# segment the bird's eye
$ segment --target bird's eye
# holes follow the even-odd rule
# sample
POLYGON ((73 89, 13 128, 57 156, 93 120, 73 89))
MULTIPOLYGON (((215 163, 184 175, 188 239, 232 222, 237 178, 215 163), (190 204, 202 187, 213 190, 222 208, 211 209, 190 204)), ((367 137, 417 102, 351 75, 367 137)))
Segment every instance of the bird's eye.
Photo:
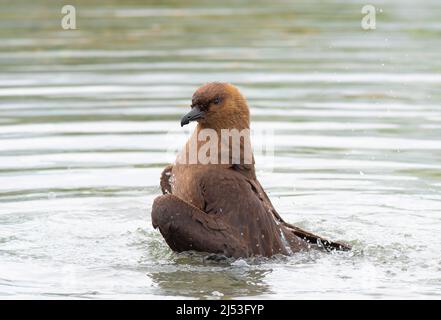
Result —
POLYGON ((214 104, 217 105, 221 102, 221 98, 220 97, 216 97, 213 101, 214 104))

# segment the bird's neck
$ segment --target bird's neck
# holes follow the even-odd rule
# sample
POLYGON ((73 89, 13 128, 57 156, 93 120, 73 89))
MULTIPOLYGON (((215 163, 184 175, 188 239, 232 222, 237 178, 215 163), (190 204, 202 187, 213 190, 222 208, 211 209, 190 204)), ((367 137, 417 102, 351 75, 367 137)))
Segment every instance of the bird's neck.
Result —
POLYGON ((233 168, 248 173, 252 178, 254 175, 254 159, 251 146, 250 133, 249 126, 246 124, 232 128, 211 128, 198 124, 185 146, 177 160, 181 162, 185 160, 185 164, 210 165, 215 165, 229 168, 233 168))

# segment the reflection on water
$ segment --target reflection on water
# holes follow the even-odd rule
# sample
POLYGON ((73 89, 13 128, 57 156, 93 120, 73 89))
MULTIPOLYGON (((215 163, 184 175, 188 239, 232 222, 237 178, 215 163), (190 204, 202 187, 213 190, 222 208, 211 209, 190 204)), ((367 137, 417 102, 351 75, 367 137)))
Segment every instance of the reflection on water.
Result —
POLYGON ((231 1, 216 3, 209 1, 107 1, 105 6, 97 1, 71 1, 77 7, 77 30, 64 31, 60 28, 61 8, 50 0, 35 1, 2 1, 0 15, 0 293, 1 297, 150 298, 392 298, 435 298, 441 293, 441 252, 438 245, 441 203, 441 92, 441 32, 439 0, 382 2, 375 31, 365 32, 360 27, 362 1, 231 1), (169 250, 159 233, 151 228, 150 209, 154 198, 160 193, 158 178, 163 167, 173 159, 174 150, 184 142, 189 130, 180 128, 179 119, 187 110, 194 89, 208 81, 228 81, 238 85, 248 99, 252 116, 252 129, 273 133, 274 156, 257 155, 257 175, 284 219, 334 239, 348 240, 354 247, 352 252, 332 254, 309 252, 286 258, 213 261, 200 254, 175 254, 169 250))
MULTIPOLYGON (((265 276, 273 270, 267 265, 268 261, 286 262, 286 257, 279 256, 269 259, 259 257, 237 260, 220 256, 195 252, 173 253, 164 245, 161 237, 150 233, 150 238, 143 248, 148 247, 148 254, 140 261, 142 268, 146 270, 148 278, 152 280, 152 285, 160 290, 159 294, 166 296, 198 297, 206 299, 215 299, 219 298, 228 299, 239 297, 257 297, 263 294, 271 293, 271 288, 265 281, 265 276), (151 257, 161 261, 161 270, 149 268, 152 264, 151 257)), ((153 264, 158 264, 157 260, 153 264)))
POLYGON ((166 272, 149 273, 148 275, 152 280, 155 285, 157 285, 163 295, 177 295, 187 297, 216 298, 221 297, 227 299, 237 297, 254 297, 272 292, 270 288, 263 280, 265 276, 271 270, 247 270, 250 268, 236 267, 223 268, 219 267, 205 268, 202 269, 192 265, 191 269, 166 272))

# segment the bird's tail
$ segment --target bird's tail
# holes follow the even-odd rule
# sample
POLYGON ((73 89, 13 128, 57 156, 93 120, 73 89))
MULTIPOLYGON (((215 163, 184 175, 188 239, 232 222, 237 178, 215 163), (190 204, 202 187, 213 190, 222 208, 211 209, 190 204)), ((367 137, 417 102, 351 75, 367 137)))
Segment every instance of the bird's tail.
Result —
POLYGON ((328 240, 320 236, 313 234, 298 227, 285 222, 282 220, 283 225, 297 236, 302 239, 308 242, 313 244, 317 244, 319 247, 323 247, 325 250, 330 251, 336 250, 341 251, 347 251, 351 250, 351 246, 347 244, 341 242, 328 240))
POLYGON ((258 181, 257 179, 250 182, 254 189, 258 195, 267 205, 274 218, 281 224, 300 238, 312 244, 315 244, 323 248, 328 251, 338 250, 339 251, 347 251, 351 250, 351 246, 347 244, 340 242, 335 241, 331 241, 320 236, 316 235, 284 221, 282 218, 274 208, 269 198, 258 181))

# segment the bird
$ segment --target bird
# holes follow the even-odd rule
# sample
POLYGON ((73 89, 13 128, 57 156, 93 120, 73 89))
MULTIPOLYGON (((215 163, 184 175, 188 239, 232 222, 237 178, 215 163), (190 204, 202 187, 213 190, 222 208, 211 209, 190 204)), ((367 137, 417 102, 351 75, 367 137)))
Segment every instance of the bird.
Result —
POLYGON ((163 171, 160 178, 160 186, 162 194, 154 199, 151 212, 151 220, 154 229, 158 229, 168 245, 174 252, 195 251, 235 258, 246 258, 256 256, 270 257, 278 254, 291 255, 297 252, 315 249, 329 251, 338 250, 347 251, 352 247, 345 243, 326 239, 284 221, 274 207, 256 176, 254 156, 245 154, 250 142, 250 112, 247 101, 238 88, 229 83, 211 82, 203 85, 196 90, 192 96, 191 111, 181 118, 181 127, 195 121, 197 125, 189 140, 178 154, 175 163, 167 166, 163 171), (234 147, 241 152, 234 154, 231 135, 224 139, 221 134, 234 130, 244 133, 234 147), (199 139, 201 134, 208 133, 211 144, 209 149, 199 139), (211 162, 194 156, 193 162, 188 160, 195 154, 205 154, 211 162))

